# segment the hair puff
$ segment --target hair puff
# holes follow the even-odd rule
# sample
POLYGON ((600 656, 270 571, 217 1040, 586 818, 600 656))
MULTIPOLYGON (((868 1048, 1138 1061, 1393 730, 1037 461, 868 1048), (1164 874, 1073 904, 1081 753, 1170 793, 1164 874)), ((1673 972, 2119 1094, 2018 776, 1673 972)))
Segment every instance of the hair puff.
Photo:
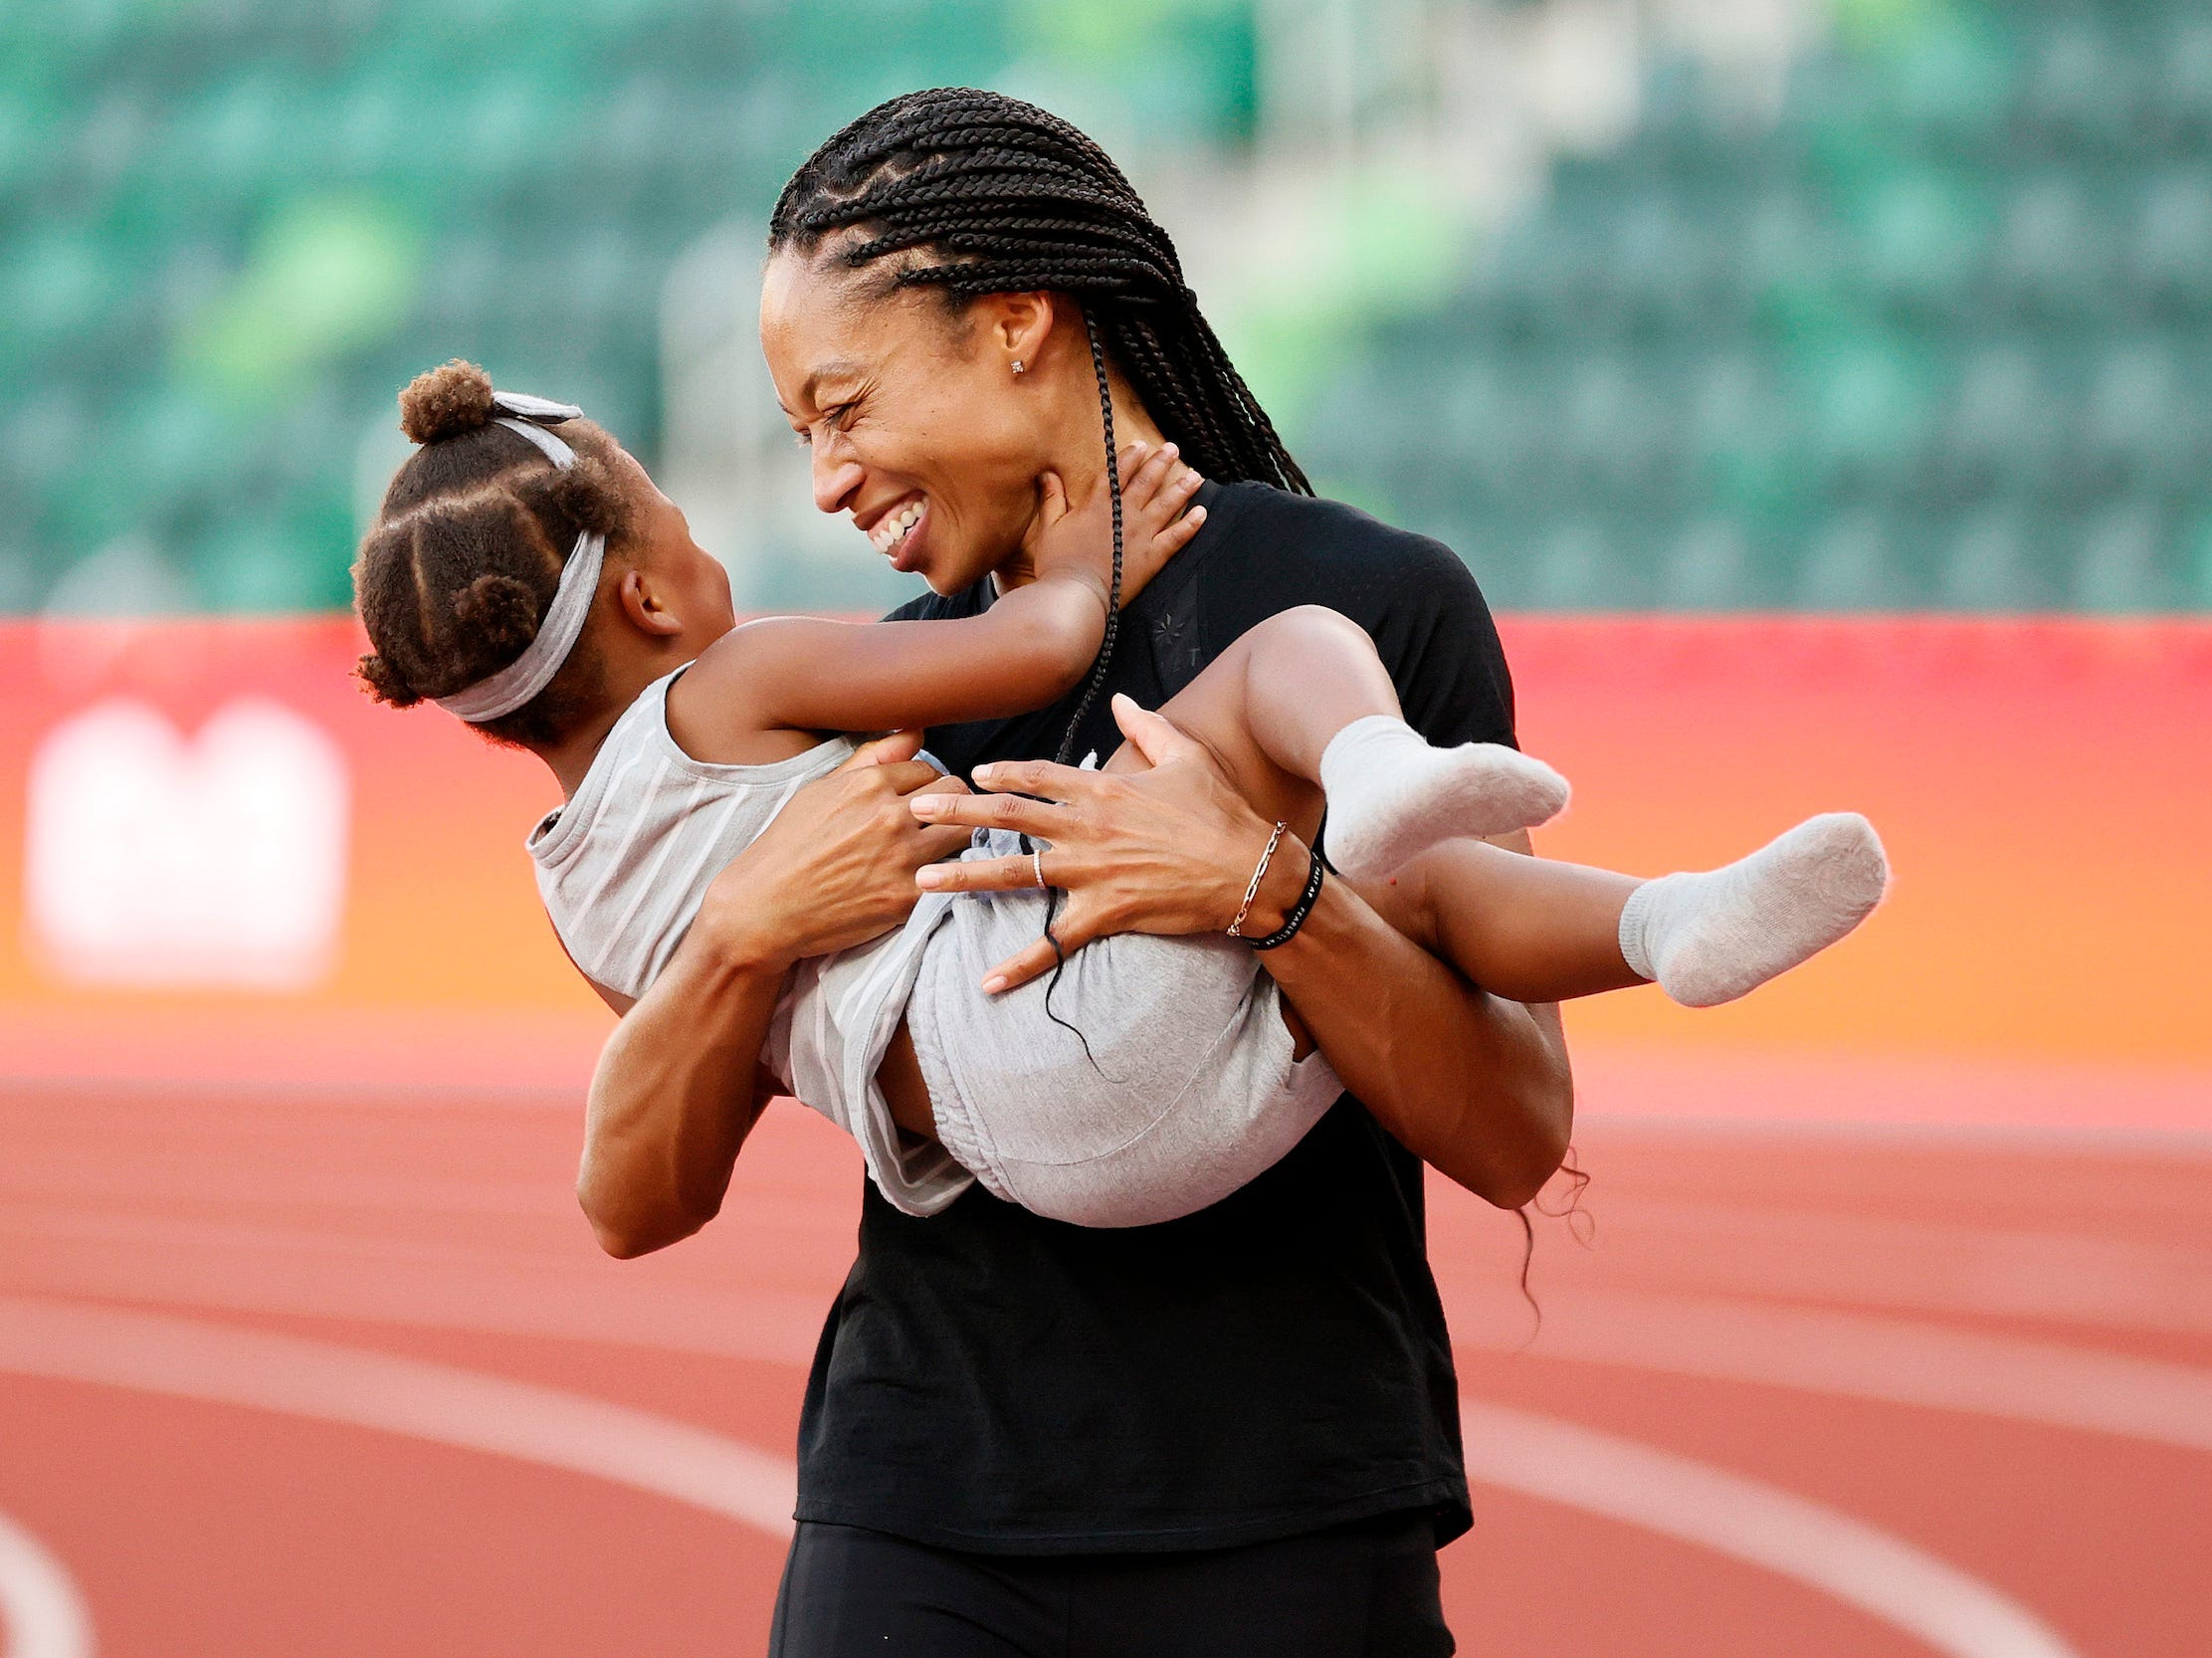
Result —
POLYGON ((630 528, 632 501, 612 468, 602 457, 579 450, 575 464, 534 481, 529 492, 571 518, 579 530, 592 531, 614 539, 630 528))
POLYGON ((489 573, 480 575, 454 595, 453 608, 456 621, 472 631, 487 654, 510 659, 520 654, 535 637, 542 619, 539 599, 524 582, 512 576, 489 573))
POLYGON ((458 358, 415 377, 399 395, 400 427, 411 441, 425 446, 483 428, 495 418, 494 388, 489 374, 479 366, 458 358))
POLYGON ((376 701, 396 708, 408 708, 423 700, 402 674, 380 656, 371 654, 360 658, 356 666, 356 676, 376 701))

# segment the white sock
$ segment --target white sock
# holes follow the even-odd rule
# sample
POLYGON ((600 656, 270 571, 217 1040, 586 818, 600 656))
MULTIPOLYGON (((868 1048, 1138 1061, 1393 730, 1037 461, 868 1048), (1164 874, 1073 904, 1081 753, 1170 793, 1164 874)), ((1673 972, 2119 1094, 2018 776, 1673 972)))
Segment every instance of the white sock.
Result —
POLYGON ((1326 845, 1331 863, 1347 875, 1380 877, 1428 846, 1454 836, 1494 836, 1533 826, 1554 816, 1567 803, 1568 785, 1550 766, 1499 743, 1475 743, 1437 749, 1399 718, 1379 715, 1356 720, 1339 730, 1324 749, 1318 770, 1327 801, 1326 845))
POLYGON ((1840 939, 1862 922, 1883 896, 1888 877, 1887 857, 1871 824, 1861 815, 1836 813, 1812 817, 1754 853, 1713 871, 1672 874, 1647 882, 1631 895, 1620 918, 1620 948, 1629 967, 1685 1006, 1707 1006, 1732 1000, 1840 939))

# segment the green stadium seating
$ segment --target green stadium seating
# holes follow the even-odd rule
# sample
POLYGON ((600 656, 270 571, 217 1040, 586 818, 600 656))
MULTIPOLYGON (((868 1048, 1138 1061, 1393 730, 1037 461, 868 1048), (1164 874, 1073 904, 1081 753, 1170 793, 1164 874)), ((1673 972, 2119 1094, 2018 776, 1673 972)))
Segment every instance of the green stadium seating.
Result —
MULTIPOLYGON (((1286 425, 1321 485, 1459 547, 1505 606, 2082 609, 2112 613, 2212 608, 2212 26, 2200 0, 1921 0, 1839 8, 1831 42, 1795 68, 1775 118, 1746 117, 1691 60, 1651 63, 1634 131, 1614 152, 1557 160, 1541 199, 1488 235, 1468 263, 1329 352, 1286 425)), ((0 417, 0 608, 37 607, 75 565, 116 546, 115 570, 165 570, 194 604, 262 609, 343 604, 363 467, 407 375, 450 354, 482 358, 505 381, 580 397, 652 457, 660 434, 660 298, 672 261, 716 223, 761 221, 780 179, 816 140, 875 99, 925 83, 1103 86, 1155 142, 1234 146, 1256 127, 1251 0, 1152 0, 1175 51, 1142 55, 1110 0, 611 0, 551 10, 516 0, 66 0, 0 13, 0 369, 14 393, 0 417)), ((786 602, 834 602, 796 563, 769 583, 786 602)))
POLYGON ((2089 609, 2116 613, 2203 608, 2212 576, 2212 21, 2193 0, 1932 0, 1924 5, 1850 8, 1829 47, 1797 67, 1776 120, 1739 117, 1694 62, 1662 62, 1648 75, 1638 127, 1615 153, 1556 164, 1545 197, 1492 235, 1454 293, 1381 327, 1298 431, 1309 471, 1463 550, 1501 604, 1552 607, 2089 609))
MULTIPOLYGON (((766 0, 611 0, 551 8, 514 0, 61 0, 0 10, 0 367, 14 393, 0 419, 0 608, 37 607, 73 567, 112 546, 131 549, 110 567, 164 575, 155 587, 216 608, 328 607, 348 601, 358 461, 409 374, 453 354, 479 357, 508 383, 579 397, 651 459, 659 437, 660 295, 672 261, 717 223, 763 224, 775 189, 815 142, 877 99, 916 86, 1000 79, 1039 27, 1015 0, 847 0, 825 7, 766 0)), ((1140 114, 1169 142, 1231 136, 1252 126, 1250 14, 1228 0, 1175 0, 1154 11, 1175 39, 1179 70, 1152 83, 1140 114)), ((1063 0, 1053 17, 1115 41, 1126 34, 1106 0, 1063 0)))

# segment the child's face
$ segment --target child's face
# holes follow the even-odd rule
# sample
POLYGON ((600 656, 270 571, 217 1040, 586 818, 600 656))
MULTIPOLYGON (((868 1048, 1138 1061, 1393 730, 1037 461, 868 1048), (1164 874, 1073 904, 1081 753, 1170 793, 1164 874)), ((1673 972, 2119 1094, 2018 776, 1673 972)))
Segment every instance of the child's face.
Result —
POLYGON ((897 569, 918 572, 937 593, 960 592, 1015 554, 1038 505, 1037 478, 1050 462, 1057 435, 1033 383, 1016 384, 1001 356, 984 347, 933 290, 917 289, 883 297, 873 285, 824 275, 823 265, 787 252, 770 261, 763 290, 760 336, 780 403, 811 454, 816 507, 828 514, 845 514, 897 569))
POLYGON ((650 574, 667 608, 683 621, 687 636, 695 635, 700 650, 735 626, 730 582, 725 567, 696 543, 684 513, 660 491, 640 464, 623 450, 617 462, 635 505, 635 550, 637 564, 650 574))

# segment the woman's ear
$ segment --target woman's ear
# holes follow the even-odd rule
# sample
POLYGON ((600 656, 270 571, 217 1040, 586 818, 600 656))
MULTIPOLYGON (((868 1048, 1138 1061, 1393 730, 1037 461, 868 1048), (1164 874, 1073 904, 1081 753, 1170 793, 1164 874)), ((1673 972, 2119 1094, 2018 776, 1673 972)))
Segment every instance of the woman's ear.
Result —
POLYGON ((631 625, 651 638, 673 637, 683 631, 685 623, 675 612, 668 608, 657 585, 647 573, 633 566, 624 571, 618 582, 617 595, 622 612, 631 625))
POLYGON ((986 296, 977 302, 987 308, 986 343, 993 353, 1005 357, 1010 373, 1019 374, 1038 364, 1056 317, 1055 299, 1049 292, 999 294, 986 296))

